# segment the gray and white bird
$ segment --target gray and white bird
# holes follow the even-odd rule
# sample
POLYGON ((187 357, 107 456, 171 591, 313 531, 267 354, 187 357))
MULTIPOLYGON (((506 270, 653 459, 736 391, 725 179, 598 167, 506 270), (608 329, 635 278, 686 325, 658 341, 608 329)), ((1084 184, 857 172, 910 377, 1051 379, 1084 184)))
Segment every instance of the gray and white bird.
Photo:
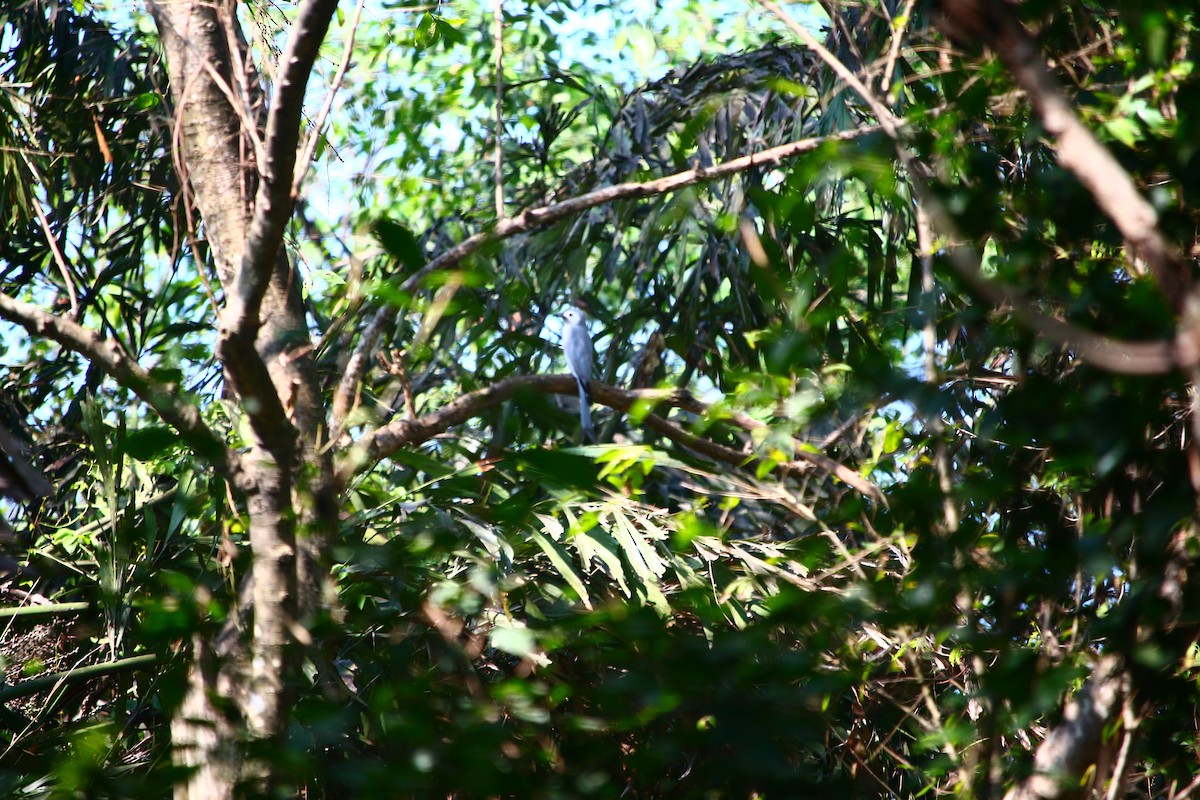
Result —
POLYGON ((594 440, 594 435, 590 415, 591 395, 589 383, 592 375, 593 353, 592 342, 587 328, 586 319, 582 312, 575 308, 568 308, 561 314, 565 322, 562 333, 562 345, 569 370, 576 379, 579 390, 581 429, 586 440, 594 440))

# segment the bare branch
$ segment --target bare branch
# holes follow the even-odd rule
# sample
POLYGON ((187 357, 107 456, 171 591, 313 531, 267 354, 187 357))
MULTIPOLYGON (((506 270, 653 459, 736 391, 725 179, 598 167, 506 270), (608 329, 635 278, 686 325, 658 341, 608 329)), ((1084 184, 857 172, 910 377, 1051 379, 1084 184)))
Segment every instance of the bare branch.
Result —
POLYGON ((356 7, 350 22, 341 61, 329 88, 327 97, 311 127, 311 134, 306 142, 296 170, 292 188, 292 197, 298 197, 304 179, 311 167, 316 147, 322 135, 322 130, 331 109, 338 90, 341 86, 350 63, 358 27, 365 0, 358 0, 356 7))
POLYGON ((290 420, 281 397, 274 384, 267 365, 254 348, 253 340, 248 342, 226 335, 227 331, 222 324, 217 344, 217 353, 230 378, 230 382, 241 400, 241 405, 259 442, 277 455, 276 464, 290 466, 290 455, 285 459, 284 454, 292 454, 297 432, 290 420))
MULTIPOLYGON (((344 486, 355 472, 404 448, 424 442, 519 394, 526 393, 548 393, 574 396, 578 390, 572 375, 534 375, 508 378, 490 386, 464 395, 444 407, 420 417, 396 420, 360 439, 338 467, 339 482, 344 486)), ((680 408, 703 416, 709 408, 685 391, 648 389, 624 390, 592 380, 591 385, 593 401, 620 411, 628 411, 637 403, 651 403, 680 408)), ((680 445, 718 461, 755 471, 764 462, 754 455, 715 443, 691 433, 655 414, 647 414, 644 424, 680 445)), ((824 469, 865 495, 877 500, 883 500, 882 491, 859 474, 824 455, 797 450, 795 461, 772 465, 773 469, 784 474, 806 473, 815 468, 824 469)), ((740 415, 733 415, 728 418, 735 424, 748 430, 767 426, 740 415)))
POLYGON ((73 318, 79 319, 81 311, 77 294, 68 264, 51 227, 39 200, 35 199, 32 205, 61 276, 68 293, 73 318))
POLYGON ((334 442, 341 434, 341 429, 351 409, 351 403, 357 392, 358 387, 366 370, 379 338, 393 310, 390 306, 385 305, 376 311, 348 362, 333 399, 330 426, 332 433, 331 438, 334 442))
MULTIPOLYGON (((1188 368, 1200 363, 1200 331, 1184 331, 1173 342, 1168 340, 1129 342, 1114 339, 1058 319, 1039 310, 1027 299, 1011 288, 990 280, 980 272, 978 252, 966 245, 954 245, 946 248, 946 254, 955 268, 967 281, 976 293, 996 306, 1006 306, 1021 323, 1050 341, 1073 352, 1089 364, 1116 373, 1136 375, 1162 374, 1178 368, 1188 368)), ((948 214, 934 202, 925 205, 938 218, 939 226, 946 230, 953 230, 948 214)))
MULTIPOLYGON (((903 35, 911 22, 913 6, 916 0, 906 0, 903 9, 897 17, 893 18, 889 16, 889 21, 892 27, 892 38, 883 75, 880 82, 880 89, 891 102, 895 102, 896 94, 893 85, 894 68, 896 64, 903 35)), ((883 3, 881 7, 887 14, 887 4, 883 3)))
POLYGON ((115 341, 107 340, 72 320, 50 314, 35 306, 0 293, 0 316, 24 328, 33 336, 50 338, 69 350, 83 355, 123 386, 129 389, 148 404, 165 422, 175 428, 196 453, 210 462, 228 478, 236 479, 240 472, 240 462, 219 437, 205 425, 196 407, 182 399, 177 388, 159 383, 115 341))

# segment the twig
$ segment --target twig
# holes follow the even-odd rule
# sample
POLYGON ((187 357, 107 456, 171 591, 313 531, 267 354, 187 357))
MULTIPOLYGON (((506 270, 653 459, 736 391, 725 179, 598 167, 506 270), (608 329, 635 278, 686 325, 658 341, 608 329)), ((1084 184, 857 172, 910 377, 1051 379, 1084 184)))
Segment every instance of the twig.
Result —
POLYGON ((493 41, 495 80, 495 124, 494 175, 494 194, 497 219, 503 219, 505 215, 505 205, 503 179, 503 94, 504 90, 503 71, 503 0, 493 0, 493 41))
MULTIPOLYGON (((31 198, 31 203, 52 254, 54 261, 60 272, 67 290, 72 312, 72 318, 80 320, 80 308, 76 288, 64 255, 55 236, 38 198, 35 196, 31 198)), ((32 177, 45 188, 45 181, 27 152, 22 149, 21 156, 32 177)))
POLYGON ((332 432, 330 441, 337 441, 346 418, 350 411, 359 386, 383 329, 394 310, 387 304, 376 311, 371 321, 365 329, 355 350, 348 361, 332 401, 330 428, 332 432))
POLYGON ((398 351, 394 351, 390 357, 381 351, 378 355, 379 360, 387 373, 397 378, 400 384, 405 410, 410 419, 416 418, 415 402, 409 373, 404 360, 405 353, 398 351))
MULTIPOLYGON (((921 303, 924 319, 922 335, 923 340, 925 383, 935 389, 939 384, 936 351, 936 329, 937 297, 933 266, 933 233, 928 216, 923 205, 918 204, 915 215, 918 241, 918 253, 921 269, 921 303)), ((960 512, 954 501, 951 459, 945 436, 945 425, 939 413, 929 416, 926 421, 933 439, 934 461, 942 497, 944 535, 951 535, 958 529, 960 522, 960 512)))
MULTIPOLYGON (((243 130, 249 137, 254 147, 257 160, 261 163, 264 157, 263 142, 245 104, 238 101, 237 95, 229 83, 216 69, 205 54, 190 41, 189 31, 177 29, 171 22, 168 15, 161 12, 160 3, 155 0, 149 0, 148 5, 160 24, 169 26, 182 44, 191 50, 200 63, 201 67, 225 97, 243 125, 243 130)), ((230 50, 230 58, 240 61, 240 54, 235 48, 230 50)), ((182 104, 180 101, 178 114, 182 114, 182 104)), ((220 5, 216 13, 221 14, 220 5)))
POLYGON ((1116 800, 1120 797, 1126 796, 1126 780, 1130 764, 1130 755, 1139 724, 1139 720, 1135 711, 1133 697, 1127 694, 1124 699, 1122 713, 1122 718, 1124 733, 1117 760, 1111 775, 1106 800, 1116 800))
MULTIPOLYGON (((355 473, 403 448, 422 443, 519 394, 557 394, 574 396, 579 391, 571 375, 533 375, 508 378, 483 389, 466 394, 437 410, 419 417, 395 420, 361 438, 340 461, 337 470, 339 484, 344 486, 355 473)), ((682 446, 718 461, 753 471, 765 463, 752 454, 721 445, 691 433, 655 414, 646 414, 643 424, 682 446)), ((594 402, 627 412, 637 403, 661 404, 698 413, 705 413, 708 408, 685 392, 666 390, 624 390, 592 380, 591 385, 594 402)), ((883 497, 881 490, 856 472, 822 454, 797 451, 794 461, 769 465, 778 473, 786 475, 807 473, 815 469, 825 470, 864 495, 880 501, 883 497)))
POLYGON ((878 119, 883 130, 894 140, 899 140, 899 132, 904 123, 885 106, 875 96, 845 64, 819 42, 814 35, 802 26, 776 3, 771 0, 759 0, 760 4, 778 18, 813 51, 866 102, 878 119))
POLYGON ((296 169, 291 192, 293 198, 298 198, 303 181, 312 165, 315 150, 325 123, 331 110, 337 91, 341 86, 349 65, 359 23, 365 0, 358 1, 349 26, 349 31, 339 67, 330 85, 327 96, 311 127, 311 133, 305 144, 296 169))
POLYGON ((1185 800, 1197 791, 1200 787, 1200 777, 1197 777, 1181 791, 1170 796, 1169 800, 1185 800))
POLYGON ((52 253, 56 264, 64 281, 70 301, 72 317, 77 320, 80 318, 80 308, 76 290, 66 261, 38 199, 34 198, 32 205, 52 253))
MULTIPOLYGON (((907 0, 898 20, 894 18, 889 18, 892 28, 892 37, 884 73, 880 83, 880 90, 884 92, 890 102, 895 102, 896 97, 892 84, 894 69, 898 56, 901 42, 905 28, 909 25, 915 0, 907 0)), ((885 3, 881 5, 886 10, 888 5, 885 3)))

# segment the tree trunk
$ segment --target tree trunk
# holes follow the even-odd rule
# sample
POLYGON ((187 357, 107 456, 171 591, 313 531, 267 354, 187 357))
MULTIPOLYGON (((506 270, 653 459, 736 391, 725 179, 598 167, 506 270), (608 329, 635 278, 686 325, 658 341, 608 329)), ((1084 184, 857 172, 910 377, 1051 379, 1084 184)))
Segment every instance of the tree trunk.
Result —
MULTIPOLYGON (((331 456, 325 443, 325 414, 299 289, 301 283, 277 238, 254 235, 256 197, 280 233, 291 203, 264 203, 258 189, 276 162, 291 164, 286 154, 268 152, 266 96, 236 18, 236 4, 231 0, 150 0, 149 6, 160 33, 170 77, 175 124, 171 143, 200 216, 223 293, 218 351, 227 382, 240 399, 254 435, 251 451, 243 458, 234 488, 246 499, 253 570, 249 599, 254 624, 224 637, 219 648, 196 640, 186 699, 174 717, 171 729, 176 762, 193 770, 190 780, 177 789, 178 798, 228 798, 241 780, 272 785, 271 765, 246 763, 246 738, 281 739, 286 734, 298 659, 296 632, 319 608, 326 580, 319 556, 337 521, 331 456), (244 299, 245 271, 266 263, 266 289, 252 319, 240 327, 237 314, 244 299), (253 336, 253 353, 237 336, 246 332, 253 336), (275 252, 251 253, 251 241, 275 252)), ((303 3, 298 15, 331 13, 336 3, 303 3)), ((314 51, 325 28, 315 25, 308 45, 314 51)), ((292 183, 290 174, 270 176, 292 183)))

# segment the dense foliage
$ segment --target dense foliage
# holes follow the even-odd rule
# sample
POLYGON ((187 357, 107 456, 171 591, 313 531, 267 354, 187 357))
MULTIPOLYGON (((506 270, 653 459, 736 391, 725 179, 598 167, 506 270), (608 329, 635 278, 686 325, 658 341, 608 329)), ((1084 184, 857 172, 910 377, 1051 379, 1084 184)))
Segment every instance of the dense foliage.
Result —
MULTIPOLYGON (((694 0, 642 19, 622 4, 531 2, 443 7, 341 7, 318 57, 303 118, 320 125, 324 97, 337 91, 327 129, 300 131, 317 156, 282 238, 310 340, 262 359, 311 358, 323 422, 312 453, 299 446, 291 516, 324 579, 295 578, 282 732, 258 730, 238 692, 207 692, 247 793, 341 797, 793 797, 1028 796, 1187 797, 1197 786, 1196 506, 1200 469, 1193 415, 1198 299, 1190 287, 1197 232, 1195 13, 1171 3, 872 2, 746 9, 694 0), (596 350, 598 443, 581 443, 572 382, 521 378, 562 372, 557 311, 572 303, 589 313, 596 350), (320 469, 328 455, 337 478, 334 532, 321 529, 320 469), (1131 221, 1109 198, 1129 177, 1151 211, 1131 221), (1056 103, 1115 161, 1088 159, 1056 103)), ((268 558, 256 531, 259 497, 228 463, 263 451, 263 410, 222 345, 231 289, 216 228, 192 195, 186 122, 163 16, 126 18, 90 4, 28 1, 0 10, 0 301, 8 354, 0 420, 27 442, 56 492, 10 513, 2 539, 0 790, 14 796, 159 797, 188 783, 180 729, 205 660, 250 674, 265 608, 248 579, 268 558), (117 343, 146 373, 123 372, 34 313, 38 308, 117 343), (199 411, 203 429, 166 417, 164 396, 199 411)), ((229 96, 254 98, 235 119, 263 126, 262 92, 237 80, 272 81, 299 12, 283 5, 216 3, 258 70, 230 71, 229 96)), ((281 392, 279 407, 303 434, 302 400, 281 392)), ((254 197, 254 182, 226 187, 229 197, 254 197)))

